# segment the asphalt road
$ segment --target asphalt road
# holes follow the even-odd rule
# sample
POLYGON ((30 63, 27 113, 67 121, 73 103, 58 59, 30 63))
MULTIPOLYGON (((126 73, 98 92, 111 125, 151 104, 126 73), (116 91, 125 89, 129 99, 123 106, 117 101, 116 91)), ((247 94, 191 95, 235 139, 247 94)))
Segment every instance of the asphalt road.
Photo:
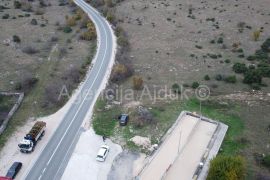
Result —
POLYGON ((111 28, 104 18, 94 9, 89 5, 82 0, 75 0, 74 2, 79 6, 87 13, 88 13, 94 23, 95 23, 99 38, 99 47, 97 51, 96 57, 96 61, 90 72, 88 74, 86 79, 76 100, 77 103, 73 103, 65 117, 62 121, 50 140, 36 161, 33 165, 31 169, 27 174, 25 178, 27 180, 50 180, 59 179, 59 172, 65 160, 70 152, 72 148, 72 144, 77 141, 78 134, 80 133, 80 128, 85 117, 91 105, 95 104, 95 95, 101 87, 109 67, 110 63, 112 59, 114 49, 113 34, 111 28))

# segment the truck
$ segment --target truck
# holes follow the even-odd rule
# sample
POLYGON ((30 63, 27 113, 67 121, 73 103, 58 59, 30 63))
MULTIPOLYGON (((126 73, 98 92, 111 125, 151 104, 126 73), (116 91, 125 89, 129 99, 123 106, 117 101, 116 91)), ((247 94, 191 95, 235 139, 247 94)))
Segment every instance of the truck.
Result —
POLYGON ((45 133, 46 123, 42 121, 37 121, 29 132, 30 133, 27 133, 23 140, 18 144, 19 147, 21 152, 26 153, 28 153, 33 152, 35 147, 37 143, 45 133))

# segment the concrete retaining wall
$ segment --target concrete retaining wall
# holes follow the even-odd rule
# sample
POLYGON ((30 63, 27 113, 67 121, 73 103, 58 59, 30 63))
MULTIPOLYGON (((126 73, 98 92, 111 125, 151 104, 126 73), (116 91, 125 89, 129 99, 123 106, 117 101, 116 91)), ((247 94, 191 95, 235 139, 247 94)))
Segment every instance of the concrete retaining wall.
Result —
POLYGON ((0 136, 3 133, 6 128, 7 125, 11 118, 17 110, 21 104, 23 100, 24 96, 24 93, 16 93, 4 92, 0 92, 0 95, 7 96, 18 96, 18 98, 16 102, 10 111, 7 116, 4 120, 1 126, 0 127, 0 136))

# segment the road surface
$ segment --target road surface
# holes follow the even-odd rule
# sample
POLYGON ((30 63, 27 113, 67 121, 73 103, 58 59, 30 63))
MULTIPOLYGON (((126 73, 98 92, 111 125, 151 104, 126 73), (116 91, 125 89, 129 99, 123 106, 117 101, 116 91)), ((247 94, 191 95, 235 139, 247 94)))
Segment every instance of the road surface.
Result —
POLYGON ((103 85, 113 60, 114 56, 115 44, 113 32, 110 26, 104 18, 93 8, 82 0, 75 0, 74 2, 84 10, 90 16, 96 27, 98 36, 98 42, 99 44, 94 65, 88 74, 79 94, 75 102, 71 106, 68 112, 53 135, 50 140, 37 159, 33 164, 32 168, 27 173, 25 177, 26 180, 52 180, 60 178, 59 171, 68 154, 71 149, 71 145, 76 142, 81 126, 86 115, 95 102, 98 94, 103 85))

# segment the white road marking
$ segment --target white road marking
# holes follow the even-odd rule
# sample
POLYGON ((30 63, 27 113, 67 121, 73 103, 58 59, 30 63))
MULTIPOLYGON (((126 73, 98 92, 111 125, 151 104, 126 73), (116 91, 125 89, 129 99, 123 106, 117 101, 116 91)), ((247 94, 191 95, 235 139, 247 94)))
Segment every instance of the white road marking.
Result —
MULTIPOLYGON (((49 165, 52 159, 59 147, 67 133, 70 128, 72 123, 74 122, 75 118, 80 110, 85 101, 89 94, 89 92, 88 91, 84 98, 78 109, 69 125, 64 134, 60 140, 60 141, 55 149, 48 162, 47 161, 47 166, 49 165)), ((105 47, 106 45, 104 56, 103 54, 102 62, 96 75, 94 80, 91 85, 89 89, 91 89, 95 82, 101 69, 104 62, 106 53, 107 53, 108 43, 107 44, 108 38, 107 33, 104 25, 97 15, 93 13, 94 15, 101 24, 103 29, 105 32, 106 41, 105 42, 105 47)), ((43 172, 39 178, 40 179, 42 178, 43 174, 46 170, 46 167, 43 171, 43 172)), ((91 11, 91 8, 87 7, 88 6, 82 4, 86 9, 90 9, 91 11)), ((70 145, 67 152, 68 152, 71 147, 70 145)), ((76 134, 78 133, 80 129, 79 128, 76 134)), ((59 168, 56 174, 57 175, 58 172, 60 168, 59 168)), ((67 153, 64 158, 65 160, 67 153)), ((53 178, 55 179, 56 176, 53 178)), ((73 140, 74 142, 74 139, 73 140)))

